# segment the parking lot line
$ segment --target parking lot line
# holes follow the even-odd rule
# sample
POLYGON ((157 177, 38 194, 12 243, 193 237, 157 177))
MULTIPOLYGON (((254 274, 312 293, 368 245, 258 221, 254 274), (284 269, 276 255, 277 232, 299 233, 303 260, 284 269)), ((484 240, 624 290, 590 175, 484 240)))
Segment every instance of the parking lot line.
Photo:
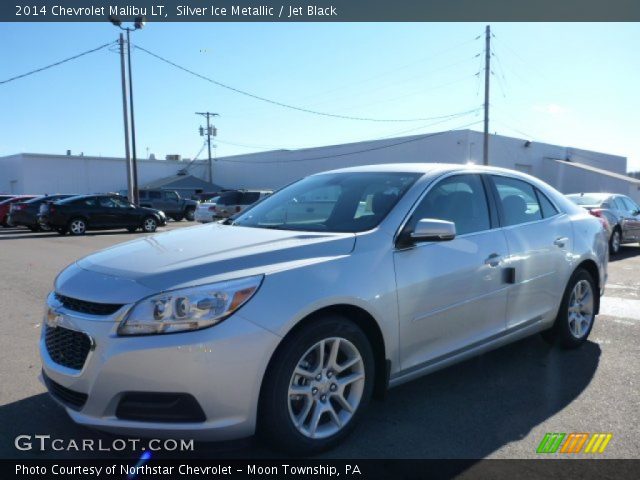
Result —
POLYGON ((615 297, 605 296, 601 298, 600 310, 600 314, 634 320, 640 320, 640 300, 615 297))

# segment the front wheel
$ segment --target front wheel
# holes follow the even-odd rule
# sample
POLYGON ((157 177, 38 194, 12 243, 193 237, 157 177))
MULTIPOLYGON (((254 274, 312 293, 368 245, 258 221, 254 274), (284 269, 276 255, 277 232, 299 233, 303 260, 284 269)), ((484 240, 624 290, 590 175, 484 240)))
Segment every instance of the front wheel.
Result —
POLYGON ((583 269, 579 269, 574 272, 567 285, 558 315, 552 328, 542 334, 545 340, 553 344, 558 343, 562 348, 571 349, 581 346, 587 339, 593 326, 595 318, 596 297, 598 293, 593 279, 590 273, 583 269))
POLYGON ((143 222, 143 223, 142 227, 144 232, 148 233, 152 233, 156 231, 157 227, 157 223, 158 223, 156 219, 152 217, 146 217, 143 222))
POLYGON ((259 433, 268 440, 268 444, 293 454, 310 454, 330 448, 343 439, 354 427, 371 397, 374 380, 374 359, 372 349, 366 336, 358 326, 344 317, 332 315, 319 319, 297 331, 282 344, 268 368, 263 385, 260 406, 260 418, 259 433))
POLYGON ((187 221, 194 221, 195 215, 195 209, 191 208, 190 208, 185 211, 185 217, 187 221))

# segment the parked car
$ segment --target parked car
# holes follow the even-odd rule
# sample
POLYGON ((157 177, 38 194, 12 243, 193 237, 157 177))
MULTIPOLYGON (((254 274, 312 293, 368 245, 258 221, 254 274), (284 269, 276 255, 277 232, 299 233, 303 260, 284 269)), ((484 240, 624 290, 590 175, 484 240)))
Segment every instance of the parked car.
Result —
POLYGON ((215 213, 216 203, 220 197, 214 197, 207 201, 199 203, 196 210, 195 215, 195 221, 202 223, 208 223, 213 221, 217 218, 215 213))
POLYGON ((156 189, 139 189, 140 206, 151 208, 163 211, 169 217, 176 221, 180 221, 185 218, 189 221, 193 221, 197 205, 196 201, 190 199, 182 198, 177 191, 156 189))
MULTIPOLYGON (((356 167, 313 175, 283 188, 231 221, 178 230, 118 245, 75 262, 59 275, 49 296, 40 345, 42 377, 51 394, 77 423, 120 434, 161 438, 180 433, 196 439, 230 439, 259 433, 275 447, 304 455, 334 446, 354 428, 371 397, 417 377, 538 332, 563 348, 577 348, 585 342, 592 328, 607 275, 607 240, 599 221, 540 180, 518 172, 491 167, 412 163, 356 167)), ((554 362, 546 366, 553 378, 554 362)), ((428 397, 416 399, 428 406, 428 397)))
POLYGON ((8 227, 10 226, 7 222, 10 208, 13 203, 25 201, 35 197, 34 195, 18 195, 14 196, 10 196, 10 198, 0 199, 0 225, 3 227, 8 227))
POLYGON ((237 215, 252 205, 260 201, 273 193, 269 190, 236 190, 234 191, 228 191, 221 194, 218 199, 215 206, 215 216, 219 218, 228 218, 232 216, 237 215))
POLYGON ((12 226, 24 226, 35 232, 42 229, 49 230, 48 226, 39 224, 38 219, 38 215, 40 210, 40 206, 46 202, 52 202, 73 196, 70 194, 56 194, 52 195, 46 195, 35 197, 29 200, 16 202, 11 205, 7 222, 12 226))
POLYGON ((610 226, 609 244, 610 254, 618 254, 621 244, 626 244, 640 242, 640 206, 633 200, 627 196, 618 194, 606 193, 581 193, 567 195, 568 198, 576 204, 586 209, 594 216, 606 219, 610 226))
POLYGON ((123 197, 116 194, 95 194, 75 196, 54 202, 46 203, 38 218, 40 224, 61 234, 83 235, 88 230, 96 230, 125 228, 130 232, 134 232, 139 229, 147 233, 154 232, 158 226, 166 224, 166 218, 163 212, 154 209, 135 206, 123 197))

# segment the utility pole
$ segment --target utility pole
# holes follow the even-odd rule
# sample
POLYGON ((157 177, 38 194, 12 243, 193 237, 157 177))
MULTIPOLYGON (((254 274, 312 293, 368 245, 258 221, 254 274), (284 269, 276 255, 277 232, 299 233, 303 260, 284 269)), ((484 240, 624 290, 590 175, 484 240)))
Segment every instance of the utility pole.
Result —
POLYGON ((123 106, 124 129, 126 166, 127 174, 127 189, 129 201, 134 202, 134 191, 132 179, 132 166, 129 145, 128 111, 127 110, 127 87, 125 69, 124 38, 121 32, 119 38, 121 67, 123 106))
POLYGON ((136 148, 134 110, 132 76, 130 38, 130 29, 126 28, 127 36, 127 56, 129 88, 129 96, 131 120, 131 139, 132 167, 133 199, 131 200, 135 205, 139 205, 138 177, 136 148))
MULTIPOLYGON (((211 136, 215 136, 214 128, 210 124, 210 117, 217 116, 220 115, 216 113, 206 112, 196 112, 196 114, 206 117, 207 121, 207 127, 206 131, 208 151, 209 182, 213 184, 213 171, 211 151, 211 136)), ((200 127, 200 132, 201 136, 204 135, 203 129, 200 127)))
POLYGON ((486 25, 485 50, 485 82, 484 115, 484 131, 483 154, 483 165, 489 165, 489 105, 490 83, 490 59, 491 55, 490 44, 491 33, 490 29, 490 25, 486 25))

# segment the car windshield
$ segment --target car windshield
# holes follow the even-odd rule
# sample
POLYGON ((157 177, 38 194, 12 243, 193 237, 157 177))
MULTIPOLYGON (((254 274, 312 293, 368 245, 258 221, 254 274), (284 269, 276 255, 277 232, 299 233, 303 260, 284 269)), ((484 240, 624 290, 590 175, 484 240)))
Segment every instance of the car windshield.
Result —
POLYGON ((568 198, 576 204, 578 205, 585 206, 599 205, 608 197, 605 195, 593 195, 587 194, 579 195, 568 195, 568 198))
POLYGON ((417 173, 383 172, 345 172, 323 174, 311 176, 278 191, 236 218, 231 224, 248 227, 308 231, 359 232, 371 229, 379 224, 421 174, 417 173))

